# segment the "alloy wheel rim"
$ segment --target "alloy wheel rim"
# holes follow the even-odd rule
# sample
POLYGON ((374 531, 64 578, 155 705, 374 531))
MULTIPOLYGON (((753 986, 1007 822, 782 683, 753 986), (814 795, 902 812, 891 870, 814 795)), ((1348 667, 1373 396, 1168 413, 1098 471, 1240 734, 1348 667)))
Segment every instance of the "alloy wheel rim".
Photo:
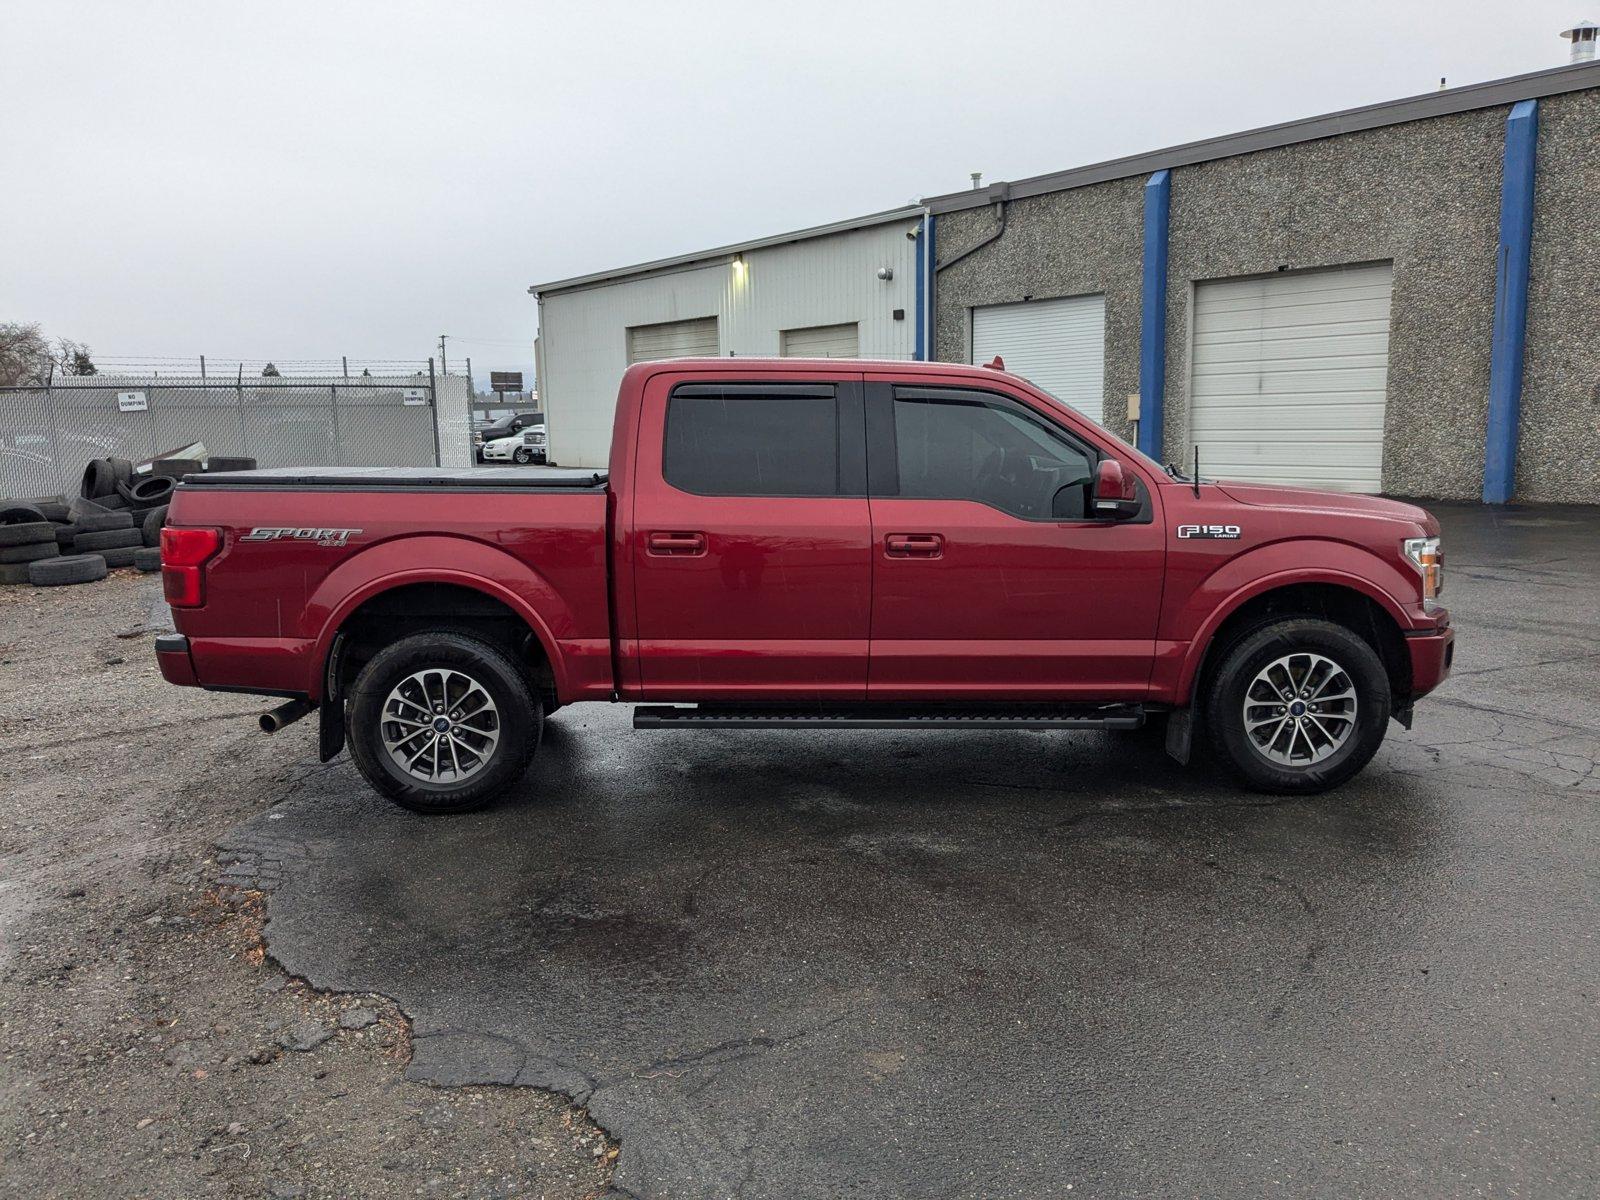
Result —
POLYGON ((402 773, 427 784, 459 784, 483 772, 492 758, 499 743, 501 726, 498 709, 486 688, 470 675, 452 668, 431 668, 413 673, 397 683, 385 700, 379 717, 381 737, 387 754, 402 773))
POLYGON ((1255 750, 1276 765, 1300 768, 1318 765, 1336 753, 1350 738, 1356 725, 1357 699, 1353 679, 1339 663, 1323 655, 1310 652, 1297 652, 1274 659, 1259 672, 1246 690, 1242 711, 1245 733, 1255 750))

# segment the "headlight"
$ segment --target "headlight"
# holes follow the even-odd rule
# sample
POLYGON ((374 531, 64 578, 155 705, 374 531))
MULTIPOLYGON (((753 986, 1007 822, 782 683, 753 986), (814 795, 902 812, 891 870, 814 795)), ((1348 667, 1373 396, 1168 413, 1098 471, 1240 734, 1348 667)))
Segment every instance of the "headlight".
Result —
POLYGON ((1408 538, 1404 543, 1404 552, 1417 568, 1422 577, 1424 605, 1437 599, 1442 591, 1442 557, 1441 540, 1437 537, 1408 538))

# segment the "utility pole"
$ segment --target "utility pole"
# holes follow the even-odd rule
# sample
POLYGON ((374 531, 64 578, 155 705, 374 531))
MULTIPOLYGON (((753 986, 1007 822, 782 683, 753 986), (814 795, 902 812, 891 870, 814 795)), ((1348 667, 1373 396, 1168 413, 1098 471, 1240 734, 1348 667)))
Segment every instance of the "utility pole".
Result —
POLYGON ((446 354, 446 341, 449 335, 442 333, 439 337, 440 359, 440 374, 448 374, 448 364, 446 354))

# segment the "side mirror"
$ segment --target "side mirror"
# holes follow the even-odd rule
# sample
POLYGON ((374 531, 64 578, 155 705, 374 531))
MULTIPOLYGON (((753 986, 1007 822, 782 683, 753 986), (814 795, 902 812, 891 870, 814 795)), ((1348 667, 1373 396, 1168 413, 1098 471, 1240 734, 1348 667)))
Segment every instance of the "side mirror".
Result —
POLYGON ((1096 468, 1092 488, 1093 516, 1117 520, 1136 516, 1141 508, 1134 477, 1125 472, 1120 461, 1108 458, 1100 461, 1096 468))

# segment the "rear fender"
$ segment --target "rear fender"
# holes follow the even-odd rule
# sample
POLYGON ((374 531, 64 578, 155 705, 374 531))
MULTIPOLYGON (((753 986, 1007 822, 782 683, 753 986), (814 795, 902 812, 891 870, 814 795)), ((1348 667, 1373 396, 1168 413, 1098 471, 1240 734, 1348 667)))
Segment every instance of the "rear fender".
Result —
POLYGON ((1323 584, 1345 588, 1375 601, 1404 630, 1422 626, 1422 613, 1409 611, 1396 597, 1415 583, 1404 578, 1398 569, 1369 552, 1345 543, 1318 540, 1314 542, 1277 543, 1259 548, 1229 561, 1196 587, 1169 625, 1173 631, 1167 644, 1183 648, 1177 663, 1157 664, 1157 674, 1168 678, 1154 680, 1153 695, 1168 692, 1174 705, 1187 705, 1206 651, 1220 626, 1245 603, 1268 592, 1296 585, 1323 584), (1283 567, 1285 549, 1291 549, 1296 555, 1315 559, 1316 566, 1283 567))
POLYGON ((569 606, 543 576, 510 553, 477 541, 441 535, 424 535, 387 540, 344 561, 319 583, 307 603, 305 618, 308 628, 318 630, 307 691, 314 702, 320 700, 324 687, 325 665, 338 630, 363 602, 394 588, 421 583, 439 583, 471 588, 502 602, 526 622, 538 640, 551 667, 558 695, 567 694, 567 666, 559 653, 556 632, 575 628, 569 606), (451 565, 447 566, 415 566, 418 562, 451 565))

